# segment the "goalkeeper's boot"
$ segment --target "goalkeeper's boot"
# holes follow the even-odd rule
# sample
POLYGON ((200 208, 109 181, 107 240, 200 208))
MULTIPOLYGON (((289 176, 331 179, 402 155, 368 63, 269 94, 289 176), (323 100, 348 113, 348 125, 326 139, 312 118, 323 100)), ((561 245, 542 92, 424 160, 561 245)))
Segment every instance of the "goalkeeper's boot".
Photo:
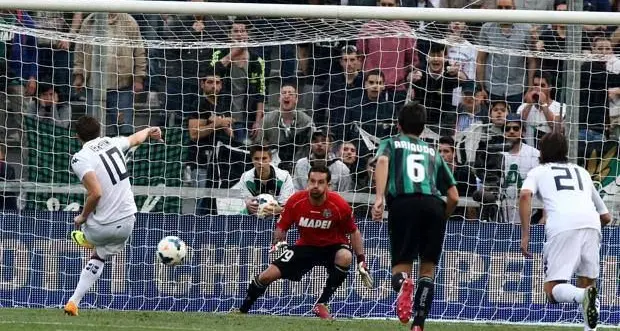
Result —
POLYGON ((591 329, 595 329, 598 323, 599 313, 597 307, 597 297, 598 291, 594 286, 590 286, 585 289, 585 293, 584 298, 582 304, 583 313, 585 324, 591 329))
POLYGON ((89 249, 93 249, 94 245, 87 241, 83 232, 78 230, 75 230, 71 232, 71 237, 74 242, 78 245, 89 249))
POLYGON ((328 306, 325 304, 319 303, 317 304, 316 304, 312 310, 313 313, 318 317, 325 320, 333 320, 332 314, 331 316, 328 306))
POLYGON ((64 310, 65 314, 72 316, 78 316, 78 308, 76 304, 72 301, 68 301, 64 307, 64 310))
POLYGON ((400 290, 397 297, 396 304, 396 312, 397 316, 402 323, 408 323, 411 317, 412 313, 412 306, 414 287, 413 282, 411 278, 406 278, 402 283, 400 290))

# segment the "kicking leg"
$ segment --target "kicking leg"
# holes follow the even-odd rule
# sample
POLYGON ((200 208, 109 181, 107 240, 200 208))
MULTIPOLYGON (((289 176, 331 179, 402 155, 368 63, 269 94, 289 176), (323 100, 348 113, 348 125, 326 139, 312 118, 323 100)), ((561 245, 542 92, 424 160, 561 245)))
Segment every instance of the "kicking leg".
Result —
POLYGON ((247 290, 246 296, 239 310, 242 313, 248 313, 250 309, 256 300, 265 293, 268 285, 282 277, 280 269, 275 265, 271 264, 268 268, 252 280, 247 290))
POLYGON ((78 307, 80 302, 84 296, 100 277, 103 270, 105 260, 94 253, 91 258, 83 269, 80 276, 79 281, 73 294, 65 306, 64 310, 67 315, 78 316, 78 307))
POLYGON ((352 255, 350 250, 342 248, 336 252, 332 268, 328 268, 328 277, 322 293, 312 311, 319 317, 323 319, 332 319, 327 303, 336 291, 342 284, 346 280, 352 260, 352 255))
MULTIPOLYGON (((581 276, 578 276, 577 279, 576 283, 578 288, 583 288, 585 289, 591 286, 595 287, 596 285, 596 280, 594 279, 581 276)), ((584 331, 596 331, 596 327, 592 328, 588 325, 588 321, 584 318, 584 331)), ((595 300, 595 309, 598 315, 600 316, 600 302, 598 296, 595 300)), ((580 303, 580 308, 584 311, 583 305, 584 304, 580 303)))
POLYGON ((544 284, 544 290, 548 298, 551 303, 581 303, 586 325, 590 328, 595 328, 598 321, 598 312, 596 306, 597 294, 597 289, 593 286, 589 286, 585 288, 579 288, 564 281, 549 281, 544 284))
POLYGON ((399 319, 403 323, 408 323, 411 317, 412 308, 413 306, 412 299, 414 288, 413 282, 410 277, 412 270, 412 263, 400 263, 392 266, 392 277, 391 281, 393 290, 398 293, 396 304, 396 313, 399 319))
POLYGON ((419 276, 417 287, 414 298, 414 318, 412 326, 412 330, 423 330, 425 321, 430 311, 432 305, 434 293, 434 286, 435 264, 434 262, 422 261, 420 264, 420 278, 419 276))

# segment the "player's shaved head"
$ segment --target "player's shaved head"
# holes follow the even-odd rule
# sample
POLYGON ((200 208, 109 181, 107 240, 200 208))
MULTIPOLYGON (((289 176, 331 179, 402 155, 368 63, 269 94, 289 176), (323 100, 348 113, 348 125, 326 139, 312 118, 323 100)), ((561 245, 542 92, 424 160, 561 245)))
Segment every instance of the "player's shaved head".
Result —
POLYGON ((540 156, 540 164, 551 163, 564 163, 568 162, 568 143, 564 135, 558 132, 552 132, 544 135, 542 139, 539 144, 540 156))
POLYGON ((99 121, 95 117, 85 115, 79 118, 76 123, 75 127, 78 138, 84 142, 88 142, 89 141, 97 138, 100 136, 101 128, 99 121))

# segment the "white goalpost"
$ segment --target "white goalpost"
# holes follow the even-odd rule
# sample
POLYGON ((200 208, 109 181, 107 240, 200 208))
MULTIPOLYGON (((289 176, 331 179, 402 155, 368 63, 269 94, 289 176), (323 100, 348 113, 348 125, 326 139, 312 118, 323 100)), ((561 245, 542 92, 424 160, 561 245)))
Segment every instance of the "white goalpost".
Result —
MULTIPOLYGON (((387 225, 366 219, 368 208, 374 201, 372 174, 366 166, 380 139, 393 134, 399 107, 411 100, 421 102, 437 116, 422 137, 437 148, 450 135, 455 171, 462 191, 458 214, 448 223, 443 255, 438 268, 431 319, 443 321, 573 325, 581 320, 579 306, 547 304, 542 288, 544 225, 534 225, 531 236, 533 259, 524 259, 519 252, 520 226, 514 224, 518 205, 515 193, 536 156, 511 157, 510 147, 491 139, 505 136, 506 122, 494 117, 500 103, 516 116, 553 106, 553 119, 523 116, 522 141, 535 147, 542 133, 555 125, 569 136, 571 159, 587 168, 614 217, 614 224, 603 231, 600 287, 602 324, 608 326, 620 324, 620 288, 619 275, 620 163, 620 103, 620 60, 614 56, 620 48, 620 13, 516 10, 294 5, 170 1, 0 0, 0 43, 13 46, 20 39, 20 53, 0 53, 0 68, 6 64, 0 103, 0 150, 16 174, 0 183, 5 199, 0 215, 0 307, 59 307, 68 299, 78 278, 85 252, 66 240, 73 216, 83 205, 85 191, 70 170, 70 158, 80 147, 70 122, 98 108, 107 133, 124 135, 150 124, 164 128, 164 143, 152 142, 125 154, 139 211, 135 232, 127 249, 106 267, 96 291, 82 301, 95 309, 227 312, 242 302, 248 282, 275 258, 268 253, 274 221, 248 215, 241 189, 233 187, 252 166, 251 145, 269 145, 273 154, 272 166, 287 170, 296 181, 295 163, 302 157, 314 157, 311 133, 318 130, 332 133, 334 142, 325 158, 347 167, 348 186, 340 191, 353 204, 377 287, 367 290, 354 273, 335 294, 330 306, 335 317, 394 318, 387 225), (158 240, 167 235, 179 236, 191 248, 186 263, 171 269, 157 264, 154 252, 158 240), (293 124, 268 124, 267 115, 277 113, 288 102, 280 97, 282 84, 292 84, 296 87, 293 109, 299 116, 293 124), (214 125, 213 136, 198 139, 189 127, 191 120, 214 125), (485 23, 512 24, 521 41, 505 41, 500 29, 485 23), (230 130, 246 136, 227 135, 213 124, 212 114, 231 119, 230 130), (493 185, 494 200, 482 205, 480 193, 493 185), (247 50, 247 58, 233 59, 233 49, 247 50), (358 151, 355 159, 344 152, 344 142, 358 151), (369 78, 382 80, 375 98, 369 78), (295 127, 302 117, 312 123, 304 127, 295 127), (30 88, 30 70, 37 86, 30 88), (508 84, 509 75, 522 76, 508 84), (220 89, 208 85, 221 80, 220 89)), ((254 307, 262 314, 307 315, 326 281, 323 270, 317 268, 298 283, 285 281, 273 284, 254 307)))

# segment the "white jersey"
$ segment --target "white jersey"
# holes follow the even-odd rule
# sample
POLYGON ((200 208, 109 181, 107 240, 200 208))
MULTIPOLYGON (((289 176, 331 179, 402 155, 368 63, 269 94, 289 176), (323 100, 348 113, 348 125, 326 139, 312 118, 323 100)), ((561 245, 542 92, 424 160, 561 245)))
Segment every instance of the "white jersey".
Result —
POLYGON ((71 161, 71 166, 75 174, 82 180, 85 174, 91 171, 95 173, 101 187, 102 195, 96 207, 95 211, 90 214, 87 221, 102 224, 108 224, 127 217, 136 213, 137 209, 129 180, 129 174, 123 153, 129 148, 129 140, 125 137, 118 137, 112 138, 104 137, 94 139, 85 143, 81 150, 74 155, 71 161))
POLYGON ((288 171, 272 166, 271 169, 270 178, 266 181, 256 180, 256 170, 252 169, 243 173, 239 182, 232 187, 232 189, 237 189, 242 191, 241 196, 245 198, 256 196, 262 193, 271 194, 278 202, 283 207, 288 199, 295 191, 293 180, 288 171))
POLYGON ((577 229, 590 228, 601 231, 600 215, 608 213, 607 209, 594 187, 588 171, 577 165, 569 163, 548 163, 532 169, 523 183, 522 190, 529 190, 540 198, 543 202, 547 217, 545 228, 547 240, 564 231, 577 229))

